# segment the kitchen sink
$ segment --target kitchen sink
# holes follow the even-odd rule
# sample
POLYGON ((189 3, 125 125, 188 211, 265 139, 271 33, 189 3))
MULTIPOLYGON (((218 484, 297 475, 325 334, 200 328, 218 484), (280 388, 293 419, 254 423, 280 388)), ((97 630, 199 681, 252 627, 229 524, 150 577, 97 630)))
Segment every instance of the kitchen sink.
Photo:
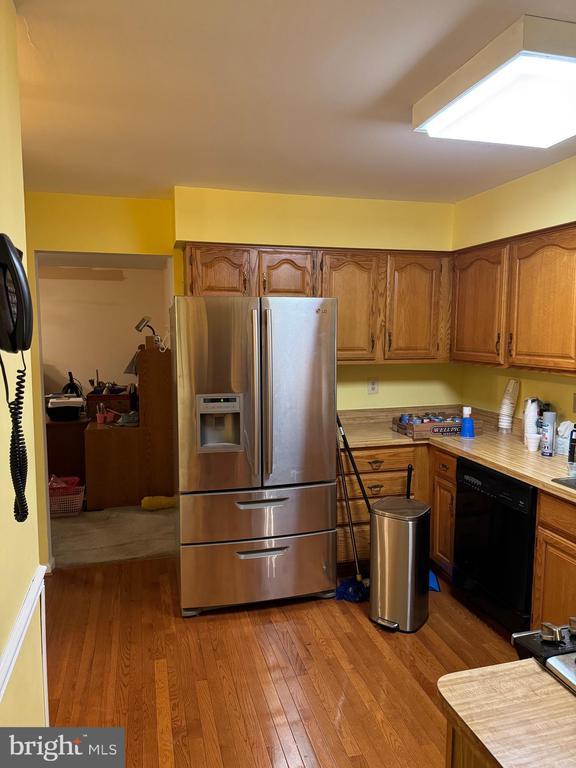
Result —
POLYGON ((576 491, 576 477, 565 477, 563 478, 556 478, 551 481, 557 483, 566 486, 576 491))

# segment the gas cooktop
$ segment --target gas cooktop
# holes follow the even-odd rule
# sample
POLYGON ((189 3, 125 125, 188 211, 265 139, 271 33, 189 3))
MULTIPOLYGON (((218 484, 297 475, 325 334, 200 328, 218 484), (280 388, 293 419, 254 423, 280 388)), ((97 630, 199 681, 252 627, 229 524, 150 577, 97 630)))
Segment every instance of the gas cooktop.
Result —
POLYGON ((571 617, 568 625, 558 626, 548 622, 543 623, 540 630, 514 633, 512 637, 512 643, 515 647, 521 659, 533 657, 576 695, 576 617, 571 617))

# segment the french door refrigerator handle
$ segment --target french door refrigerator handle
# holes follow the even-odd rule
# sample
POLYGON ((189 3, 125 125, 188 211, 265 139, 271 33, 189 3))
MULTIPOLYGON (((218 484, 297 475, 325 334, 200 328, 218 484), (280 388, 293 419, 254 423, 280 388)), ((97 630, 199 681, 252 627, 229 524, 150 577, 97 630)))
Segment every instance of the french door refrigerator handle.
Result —
POLYGON ((260 380, 259 361, 260 357, 259 342, 259 310, 254 308, 251 312, 252 322, 252 343, 253 387, 252 391, 253 401, 253 474, 260 476, 260 380))
POLYGON ((273 471, 273 371, 272 348, 272 313, 270 309, 264 310, 265 346, 265 363, 266 367, 265 374, 265 388, 266 426, 265 466, 264 471, 266 476, 270 477, 273 471))
POLYGON ((289 546, 280 546, 272 548, 257 550, 237 551, 236 556, 241 560, 266 558, 275 557, 284 554, 289 548, 289 546))

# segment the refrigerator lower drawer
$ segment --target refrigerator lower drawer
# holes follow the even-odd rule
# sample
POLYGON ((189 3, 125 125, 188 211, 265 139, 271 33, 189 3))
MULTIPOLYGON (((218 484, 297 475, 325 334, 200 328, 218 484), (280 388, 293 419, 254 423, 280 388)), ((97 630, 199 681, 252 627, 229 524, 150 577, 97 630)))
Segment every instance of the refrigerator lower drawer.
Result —
POLYGON ((334 528, 336 524, 336 484, 319 485, 193 495, 187 494, 180 495, 180 540, 182 544, 209 543, 235 540, 268 538, 314 532, 334 528))
POLYGON ((318 533, 252 541, 238 541, 219 544, 190 545, 181 547, 180 571, 182 612, 186 615, 205 609, 299 596, 334 590, 336 585, 336 534, 334 530, 318 533))

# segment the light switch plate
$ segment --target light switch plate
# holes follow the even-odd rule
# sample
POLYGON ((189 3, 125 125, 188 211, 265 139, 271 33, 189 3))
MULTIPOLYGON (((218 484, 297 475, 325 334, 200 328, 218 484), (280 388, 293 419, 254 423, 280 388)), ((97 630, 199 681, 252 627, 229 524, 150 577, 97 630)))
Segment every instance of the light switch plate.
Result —
POLYGON ((379 390, 379 381, 377 380, 368 380, 367 390, 369 395, 372 394, 377 394, 379 390))

